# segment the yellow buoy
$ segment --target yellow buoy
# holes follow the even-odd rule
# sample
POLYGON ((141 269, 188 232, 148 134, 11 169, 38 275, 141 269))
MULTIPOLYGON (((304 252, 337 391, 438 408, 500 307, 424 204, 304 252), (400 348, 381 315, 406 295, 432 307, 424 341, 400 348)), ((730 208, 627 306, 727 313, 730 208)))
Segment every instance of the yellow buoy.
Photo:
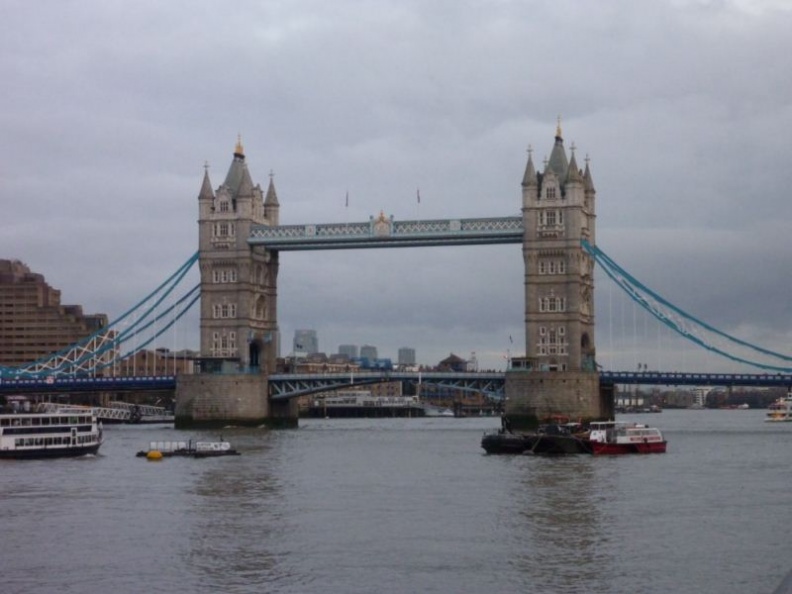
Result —
POLYGON ((163 453, 157 450, 153 450, 148 452, 146 456, 147 460, 153 461, 157 461, 163 459, 163 453))

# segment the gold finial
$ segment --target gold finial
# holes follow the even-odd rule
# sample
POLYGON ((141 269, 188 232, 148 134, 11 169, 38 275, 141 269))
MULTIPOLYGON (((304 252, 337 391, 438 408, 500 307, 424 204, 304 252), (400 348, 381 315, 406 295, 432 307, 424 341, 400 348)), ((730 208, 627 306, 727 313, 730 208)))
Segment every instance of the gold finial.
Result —
POLYGON ((561 117, 559 114, 557 117, 557 125, 556 136, 560 138, 561 136, 562 138, 561 121, 561 117))
POLYGON ((244 156, 244 150, 241 139, 241 134, 238 134, 238 139, 235 148, 235 154, 239 155, 244 156))

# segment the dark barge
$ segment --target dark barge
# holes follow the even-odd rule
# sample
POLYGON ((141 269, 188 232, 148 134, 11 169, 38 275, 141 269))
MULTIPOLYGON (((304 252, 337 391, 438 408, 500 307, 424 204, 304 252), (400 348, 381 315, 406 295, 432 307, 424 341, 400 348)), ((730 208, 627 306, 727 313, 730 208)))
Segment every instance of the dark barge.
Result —
POLYGON ((505 423, 503 428, 496 432, 484 434, 481 445, 487 454, 543 454, 547 455, 560 454, 592 454, 592 447, 590 442, 586 437, 576 434, 581 427, 577 424, 569 424, 559 425, 553 424, 541 426, 536 432, 524 433, 513 433, 505 423))

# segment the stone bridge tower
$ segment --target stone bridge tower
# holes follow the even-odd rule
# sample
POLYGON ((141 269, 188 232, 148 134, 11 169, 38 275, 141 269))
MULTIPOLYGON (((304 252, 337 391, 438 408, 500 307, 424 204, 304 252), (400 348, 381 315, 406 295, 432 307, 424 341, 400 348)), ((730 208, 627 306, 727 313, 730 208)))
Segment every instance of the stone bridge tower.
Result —
POLYGON ((523 252, 525 271, 525 325, 526 357, 514 360, 506 379, 506 412, 514 426, 531 427, 556 415, 577 419, 602 418, 613 412, 606 395, 601 395, 595 357, 593 258, 582 249, 581 240, 595 244, 595 190, 587 159, 584 171, 578 167, 573 144, 568 160, 559 123, 552 150, 541 171, 537 173, 530 150, 522 185, 522 208, 524 229, 523 252))
POLYGON ((277 290, 278 254, 269 252, 262 247, 251 248, 247 243, 252 225, 278 225, 279 206, 272 176, 265 196, 259 184, 254 186, 245 159, 243 147, 240 140, 236 145, 232 161, 224 182, 214 192, 206 170, 199 196, 199 257, 201 280, 201 356, 205 366, 212 367, 232 365, 236 368, 273 372, 277 348, 277 290))
POLYGON ((201 280, 200 347, 201 353, 199 374, 178 377, 176 399, 176 427, 221 426, 225 424, 294 426, 297 422, 296 404, 291 402, 271 403, 268 397, 268 376, 274 373, 279 336, 277 324, 277 293, 278 253, 247 244, 253 225, 277 226, 279 221, 279 204, 271 174, 266 193, 253 182, 245 160, 241 139, 236 145, 232 161, 224 182, 214 191, 206 170, 199 195, 199 261, 201 280))

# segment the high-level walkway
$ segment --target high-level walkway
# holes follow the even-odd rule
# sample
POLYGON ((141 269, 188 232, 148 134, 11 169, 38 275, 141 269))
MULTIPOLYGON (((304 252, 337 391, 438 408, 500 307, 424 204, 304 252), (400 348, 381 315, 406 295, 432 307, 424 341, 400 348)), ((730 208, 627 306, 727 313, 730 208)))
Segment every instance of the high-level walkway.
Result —
POLYGON ((390 247, 408 247, 448 245, 517 244, 523 242, 523 220, 520 216, 491 218, 434 220, 416 220, 398 221, 382 215, 367 222, 271 226, 257 225, 252 228, 248 241, 251 246, 264 246, 269 250, 285 251, 390 247))

